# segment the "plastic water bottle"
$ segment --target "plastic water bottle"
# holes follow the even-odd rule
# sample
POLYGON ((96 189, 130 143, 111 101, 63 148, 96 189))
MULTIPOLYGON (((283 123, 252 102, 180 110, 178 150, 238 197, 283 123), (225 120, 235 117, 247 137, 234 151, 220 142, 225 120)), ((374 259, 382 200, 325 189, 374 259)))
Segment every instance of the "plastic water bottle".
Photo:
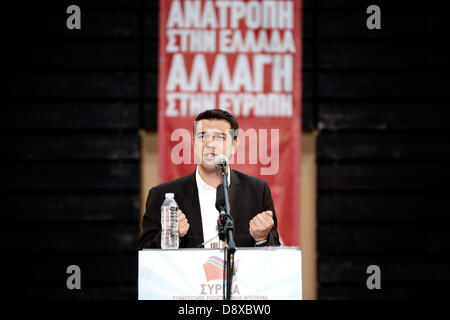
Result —
POLYGON ((162 228, 161 237, 161 249, 177 249, 179 246, 178 223, 178 205, 174 199, 174 193, 165 193, 165 199, 161 207, 161 224, 162 228))

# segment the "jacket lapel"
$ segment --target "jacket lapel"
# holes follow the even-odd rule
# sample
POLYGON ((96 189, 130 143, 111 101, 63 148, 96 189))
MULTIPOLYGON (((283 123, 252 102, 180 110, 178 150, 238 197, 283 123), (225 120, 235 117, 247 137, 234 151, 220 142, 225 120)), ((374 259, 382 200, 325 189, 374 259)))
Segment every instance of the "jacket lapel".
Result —
POLYGON ((231 180, 229 190, 229 195, 230 207, 231 215, 233 219, 234 233, 236 232, 236 227, 238 226, 239 212, 240 207, 239 206, 240 200, 241 200, 239 196, 240 194, 240 184, 241 182, 238 176, 235 172, 234 170, 231 170, 230 176, 231 174, 231 180))

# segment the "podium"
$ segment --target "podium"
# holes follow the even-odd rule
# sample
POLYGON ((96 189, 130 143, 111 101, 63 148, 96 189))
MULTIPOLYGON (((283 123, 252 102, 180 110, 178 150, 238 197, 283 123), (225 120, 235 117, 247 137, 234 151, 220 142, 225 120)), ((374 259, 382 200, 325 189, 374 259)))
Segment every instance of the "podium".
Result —
MULTIPOLYGON (((139 251, 138 290, 138 300, 223 300, 223 282, 224 254, 223 250, 202 248, 200 249, 146 249, 139 251)), ((235 255, 234 272, 232 287, 232 300, 302 300, 301 252, 298 247, 265 247, 263 248, 237 248, 235 255)))

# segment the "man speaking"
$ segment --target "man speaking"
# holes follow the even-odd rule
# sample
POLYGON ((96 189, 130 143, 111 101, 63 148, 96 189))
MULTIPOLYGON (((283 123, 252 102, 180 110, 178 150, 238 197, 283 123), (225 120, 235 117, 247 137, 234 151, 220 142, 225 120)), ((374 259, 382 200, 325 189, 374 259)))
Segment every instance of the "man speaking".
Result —
MULTIPOLYGON (((149 192, 146 204, 146 209, 142 224, 143 231, 139 243, 139 248, 161 248, 161 205, 165 198, 165 193, 174 193, 179 207, 178 216, 178 232, 180 239, 179 248, 211 247, 211 241, 218 238, 217 222, 219 213, 215 206, 216 198, 216 188, 223 182, 220 170, 216 165, 216 157, 224 155, 229 161, 236 151, 239 142, 238 133, 239 125, 235 118, 228 112, 218 109, 211 109, 198 114, 193 126, 193 132, 194 156, 198 165, 194 173, 153 187, 149 192)), ((237 247, 252 247, 280 245, 279 236, 277 230, 277 221, 269 186, 265 181, 231 169, 228 164, 226 168, 229 191, 230 212, 234 222, 233 237, 237 247)))

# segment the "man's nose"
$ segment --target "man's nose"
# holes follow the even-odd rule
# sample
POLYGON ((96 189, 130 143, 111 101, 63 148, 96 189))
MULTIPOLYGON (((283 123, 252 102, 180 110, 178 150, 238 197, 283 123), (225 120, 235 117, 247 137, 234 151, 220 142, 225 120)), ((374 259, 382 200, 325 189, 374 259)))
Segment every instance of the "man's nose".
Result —
POLYGON ((209 152, 213 152, 215 153, 218 148, 217 144, 217 140, 213 138, 209 138, 206 143, 205 146, 205 147, 209 152))
POLYGON ((215 140, 213 137, 209 137, 206 141, 206 147, 213 149, 214 149, 216 145, 215 140))

